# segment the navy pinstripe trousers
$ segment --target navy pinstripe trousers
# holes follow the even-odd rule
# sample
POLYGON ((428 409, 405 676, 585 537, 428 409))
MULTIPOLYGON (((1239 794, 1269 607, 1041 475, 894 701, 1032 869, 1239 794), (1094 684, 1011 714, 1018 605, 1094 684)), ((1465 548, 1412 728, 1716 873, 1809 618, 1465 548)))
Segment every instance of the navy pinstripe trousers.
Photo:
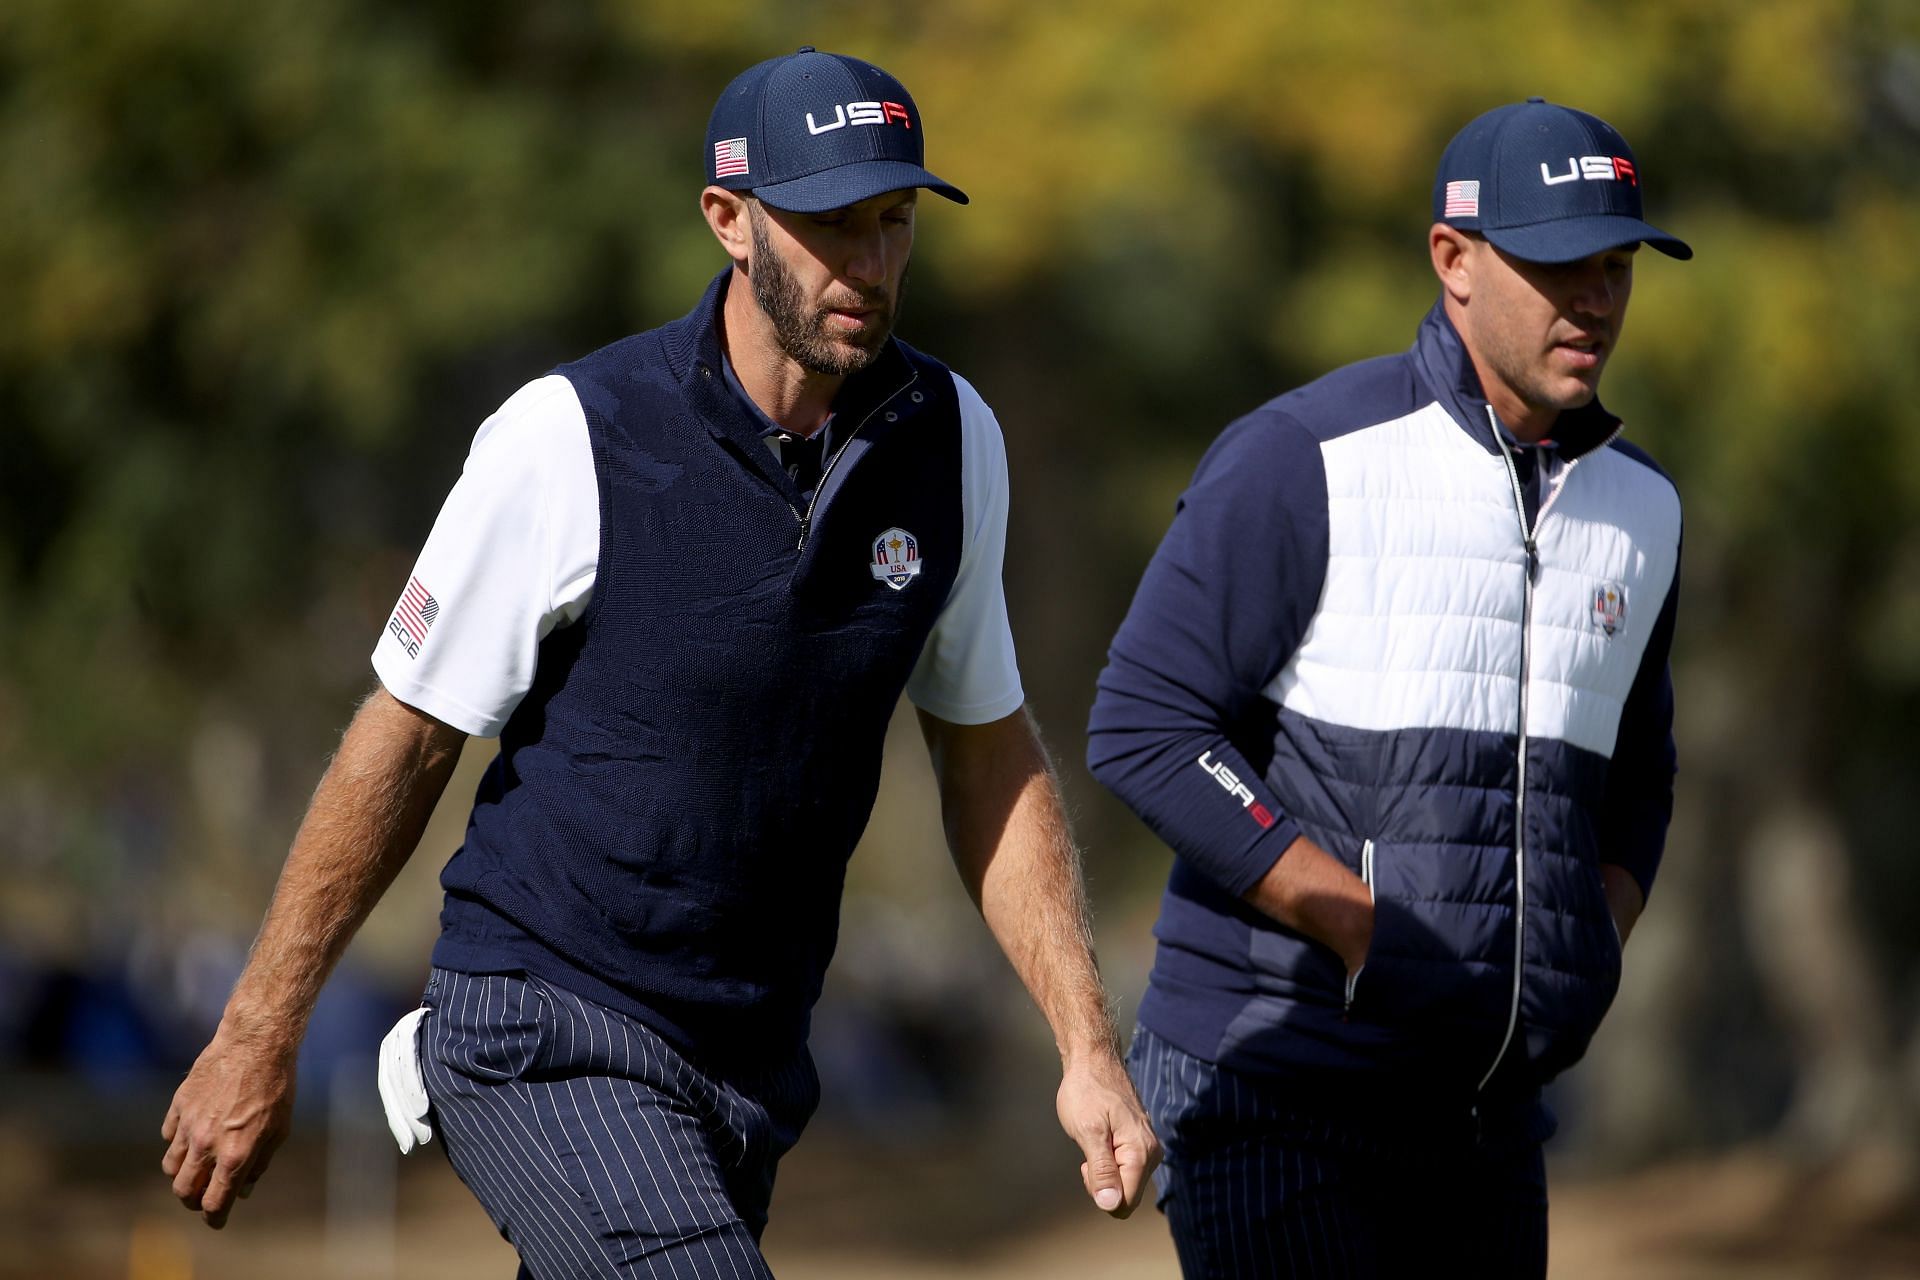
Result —
POLYGON ((575 1277, 653 1277, 659 1280, 744 1280, 772 1275, 758 1247, 778 1160, 790 1149, 818 1100, 818 1082, 806 1051, 745 1078, 719 1080, 698 1069, 642 1023, 528 975, 471 975, 435 968, 423 999, 430 1008, 418 1043, 434 1121, 450 1163, 521 1257, 521 1278, 568 1280, 575 1277))
POLYGON ((1310 1277, 1314 1280, 1389 1280, 1422 1275, 1461 1275, 1483 1280, 1540 1280, 1547 1272, 1547 1199, 1542 1145, 1525 1128, 1495 1141, 1475 1134, 1469 1120, 1417 1130, 1346 1111, 1315 1112, 1300 1088, 1223 1069, 1179 1049, 1141 1026, 1129 1054, 1129 1068, 1165 1152, 1155 1184, 1187 1280, 1259 1280, 1266 1277, 1310 1277))

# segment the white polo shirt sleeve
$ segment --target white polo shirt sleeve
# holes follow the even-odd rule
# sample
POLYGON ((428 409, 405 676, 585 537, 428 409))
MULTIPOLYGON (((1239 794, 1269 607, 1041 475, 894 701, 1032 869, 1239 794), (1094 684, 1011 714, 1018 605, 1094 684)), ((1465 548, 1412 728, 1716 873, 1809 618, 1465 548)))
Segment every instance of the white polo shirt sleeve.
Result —
POLYGON ((539 643, 551 632, 578 619, 591 598, 601 540, 598 484, 584 412, 569 380, 551 374, 525 385, 480 426, 460 477, 449 494, 372 655, 376 673, 392 697, 473 736, 497 736, 532 684, 539 643))
POLYGON ((935 717, 957 724, 978 724, 998 720, 1018 710, 1025 703, 1002 586, 1009 493, 1004 439, 993 413, 969 382, 954 374, 962 425, 964 544, 954 585, 905 689, 913 704, 935 717))

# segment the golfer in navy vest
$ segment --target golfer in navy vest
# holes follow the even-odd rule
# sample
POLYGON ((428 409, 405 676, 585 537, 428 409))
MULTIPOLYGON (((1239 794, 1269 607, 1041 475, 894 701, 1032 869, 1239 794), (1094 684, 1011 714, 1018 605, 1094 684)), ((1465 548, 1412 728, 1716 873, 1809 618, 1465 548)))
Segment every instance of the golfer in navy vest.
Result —
POLYGON ((381 1046, 380 1089, 402 1150, 438 1134, 454 1167, 535 1277, 767 1275, 759 1244, 778 1160, 795 1142, 819 1095, 805 1038, 834 942, 845 866, 875 801, 886 725, 903 691, 917 706, 961 878, 1053 1027, 1064 1062, 1058 1117, 1082 1150, 1085 1191, 1110 1215, 1130 1212, 1159 1151, 1122 1064, 1092 952, 1078 864, 1046 757, 1025 709, 1000 583, 1007 505, 1004 447, 993 414, 964 379, 893 337, 922 188, 964 204, 966 196, 924 168, 922 118, 902 84, 866 61, 804 49, 750 68, 726 88, 711 116, 701 212, 730 261, 687 317, 605 348, 523 387, 484 426, 373 655, 380 684, 355 717, 296 838, 263 929, 217 1030, 168 1111, 166 1169, 182 1202, 219 1227, 286 1131, 296 1048, 325 975, 414 845, 468 735, 499 735, 500 751, 479 788, 464 844, 444 869, 445 904, 426 997, 381 1046))
POLYGON ((1543 1084, 1580 1058, 1616 991, 1622 951, 1662 858, 1675 766, 1668 657, 1677 591, 1682 509, 1672 484, 1595 399, 1601 372, 1619 342, 1640 245, 1686 259, 1688 247, 1642 220, 1642 175, 1621 135, 1593 116, 1536 99, 1490 111, 1456 134, 1438 166, 1427 248, 1440 293, 1407 352, 1351 365, 1272 401, 1228 427, 1201 462, 1114 642, 1092 714, 1089 765, 1177 852, 1157 926, 1158 949, 1129 1062, 1167 1154, 1156 1184, 1188 1277, 1539 1277, 1547 1265, 1543 1084))

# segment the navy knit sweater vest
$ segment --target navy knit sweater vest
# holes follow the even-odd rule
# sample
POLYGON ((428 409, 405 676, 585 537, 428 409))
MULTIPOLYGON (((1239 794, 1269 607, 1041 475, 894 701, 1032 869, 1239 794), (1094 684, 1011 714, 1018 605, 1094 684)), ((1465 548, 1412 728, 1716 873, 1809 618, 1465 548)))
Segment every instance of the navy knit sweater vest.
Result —
POLYGON ((580 619, 543 642, 533 686, 502 733, 500 754, 481 783, 464 845, 441 876, 446 895, 435 964, 470 972, 525 970, 644 1020, 685 1050, 714 1061, 790 1052, 801 1043, 834 946, 845 865, 868 820, 877 787, 886 725, 954 581, 964 537, 961 426, 952 378, 944 367, 896 342, 842 388, 835 414, 854 427, 807 510, 722 375, 716 326, 729 277, 721 275, 691 315, 562 367, 584 406, 600 487, 601 545, 592 600, 580 619), (918 572, 886 572, 912 554, 918 572))

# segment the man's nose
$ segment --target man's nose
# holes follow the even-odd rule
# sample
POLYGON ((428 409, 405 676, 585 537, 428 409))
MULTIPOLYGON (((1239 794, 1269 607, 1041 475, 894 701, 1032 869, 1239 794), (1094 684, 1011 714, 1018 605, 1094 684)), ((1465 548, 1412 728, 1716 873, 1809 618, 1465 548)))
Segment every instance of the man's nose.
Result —
POLYGON ((884 230, 877 225, 871 228, 864 228, 857 233, 850 244, 844 269, 849 281, 862 286, 883 284, 887 277, 887 244, 884 230))
POLYGON ((1603 267, 1581 273, 1571 300, 1572 309, 1582 314, 1598 317, 1610 316, 1616 308, 1620 289, 1603 267))

